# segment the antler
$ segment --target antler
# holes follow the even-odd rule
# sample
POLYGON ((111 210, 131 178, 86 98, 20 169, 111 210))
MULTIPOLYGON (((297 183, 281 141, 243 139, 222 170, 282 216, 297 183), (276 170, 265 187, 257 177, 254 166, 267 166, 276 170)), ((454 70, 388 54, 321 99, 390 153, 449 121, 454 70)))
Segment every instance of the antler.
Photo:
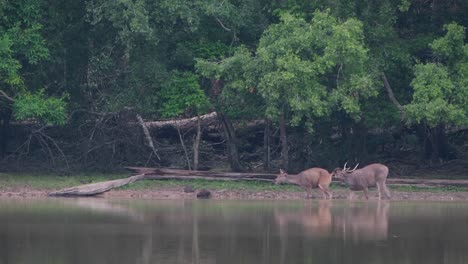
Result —
POLYGON ((346 168, 347 162, 344 164, 343 170, 345 171, 349 168, 346 168))
POLYGON ((359 163, 351 170, 348 169, 347 171, 348 173, 351 172, 355 171, 359 165, 359 163))

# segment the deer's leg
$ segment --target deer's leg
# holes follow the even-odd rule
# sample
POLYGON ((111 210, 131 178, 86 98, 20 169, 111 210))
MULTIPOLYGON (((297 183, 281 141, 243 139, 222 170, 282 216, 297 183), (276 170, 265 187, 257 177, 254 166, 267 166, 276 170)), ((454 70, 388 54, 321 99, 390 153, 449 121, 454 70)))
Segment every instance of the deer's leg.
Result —
POLYGON ((333 195, 331 191, 328 189, 328 191, 329 199, 332 200, 333 199, 333 195))
POLYGON ((348 200, 353 200, 354 194, 353 190, 352 192, 351 190, 348 196, 348 200))
POLYGON ((306 193, 306 199, 310 198, 311 196, 311 190, 312 192, 311 188, 312 189, 309 185, 307 188, 306 186, 306 191, 307 195, 306 193))
POLYGON ((322 197, 323 199, 327 199, 328 195, 327 194, 327 190, 320 184, 318 184, 318 186, 322 193, 322 197))
POLYGON ((382 189, 380 183, 377 183, 376 186, 377 186, 378 194, 378 200, 381 200, 381 193, 382 189))
POLYGON ((389 192, 388 188, 387 188, 385 183, 382 183, 382 187, 383 187, 386 198, 389 199, 391 198, 390 192, 389 192))
POLYGON ((368 188, 367 187, 363 189, 364 194, 367 201, 369 199, 368 196, 368 188))
POLYGON ((329 188, 330 187, 328 187, 324 188, 324 189, 328 197, 328 199, 330 199, 331 201, 332 197, 332 194, 329 188))

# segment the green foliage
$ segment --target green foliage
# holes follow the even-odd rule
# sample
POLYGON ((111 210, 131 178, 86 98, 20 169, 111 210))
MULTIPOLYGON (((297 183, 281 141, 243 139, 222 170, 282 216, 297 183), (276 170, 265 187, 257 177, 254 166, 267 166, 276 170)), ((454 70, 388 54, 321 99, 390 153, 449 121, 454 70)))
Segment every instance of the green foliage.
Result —
POLYGON ((214 61, 199 59, 197 60, 196 69, 201 75, 212 80, 214 84, 211 93, 211 98, 217 109, 220 110, 231 118, 236 119, 247 119, 262 118, 264 110, 263 105, 263 101, 259 94, 254 77, 257 72, 249 50, 245 47, 240 47, 235 50, 234 55, 219 61, 214 61))
POLYGON ((401 0, 401 2, 399 6, 398 5, 398 9, 402 12, 407 12, 409 9, 411 5, 411 1, 409 0, 401 0))
POLYGON ((12 42, 8 36, 9 35, 0 36, 0 82, 3 82, 8 85, 13 86, 17 86, 23 83, 18 71, 21 67, 21 64, 17 60, 13 58, 13 52, 11 48, 12 42))
POLYGON ((359 98, 367 98, 376 95, 376 90, 373 84, 373 76, 368 73, 366 64, 368 60, 367 50, 363 42, 362 24, 355 19, 349 19, 341 23, 328 12, 315 12, 312 20, 308 23, 303 19, 287 14, 282 15, 280 23, 271 26, 260 40, 258 51, 257 66, 259 70, 258 78, 260 92, 267 102, 267 117, 276 118, 284 106, 291 111, 292 123, 297 125, 305 116, 309 122, 315 117, 321 117, 327 115, 335 105, 344 110, 355 118, 359 118, 360 109, 359 98))
POLYGON ((67 104, 65 101, 65 97, 58 98, 50 97, 46 97, 44 94, 44 90, 41 90, 36 93, 23 93, 18 96, 14 104, 14 113, 16 118, 22 120, 29 118, 33 118, 37 119, 46 124, 51 125, 64 125, 67 120, 67 114, 66 112, 67 104))
POLYGON ((175 117, 180 115, 189 110, 192 110, 192 114, 201 114, 207 110, 209 106, 209 102, 200 86, 198 82, 198 76, 189 72, 176 72, 173 73, 172 77, 165 86, 165 89, 163 90, 161 95, 163 100, 162 111, 162 116, 167 117, 175 117))
POLYGON ((466 50, 468 46, 464 43, 465 33, 465 27, 461 26, 456 23, 451 23, 444 26, 444 30, 447 32, 445 36, 434 40, 430 46, 436 56, 450 64, 458 63, 461 60, 467 60, 466 50))
POLYGON ((468 125, 468 109, 467 105, 468 101, 467 71, 468 55, 466 52, 468 45, 464 44, 464 28, 452 23, 444 27, 448 31, 444 37, 437 39, 430 45, 436 55, 440 56, 440 59, 446 63, 446 65, 438 63, 417 64, 414 69, 415 77, 411 83, 414 90, 412 102, 406 106, 409 116, 411 122, 419 123, 423 122, 428 124, 431 128, 441 124, 452 124, 462 126, 468 125))

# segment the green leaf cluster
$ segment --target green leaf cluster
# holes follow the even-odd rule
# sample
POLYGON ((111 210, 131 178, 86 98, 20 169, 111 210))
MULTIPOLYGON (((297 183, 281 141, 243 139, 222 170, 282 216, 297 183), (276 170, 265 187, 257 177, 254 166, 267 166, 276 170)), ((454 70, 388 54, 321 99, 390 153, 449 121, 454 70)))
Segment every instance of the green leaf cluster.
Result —
POLYGON ((164 117, 176 117, 181 115, 187 111, 191 111, 192 115, 197 115, 201 114, 207 110, 209 106, 209 102, 203 91, 200 87, 198 80, 198 76, 189 72, 176 72, 173 73, 172 77, 165 85, 165 87, 161 94, 163 103, 162 105, 161 114, 164 117))
POLYGON ((377 95, 373 77, 368 71, 367 65, 368 59, 368 53, 363 41, 362 23, 355 19, 348 19, 342 22, 331 15, 329 11, 322 12, 316 11, 310 22, 287 13, 282 15, 280 23, 270 26, 260 40, 257 54, 258 80, 260 92, 265 99, 267 105, 266 112, 267 116, 274 119, 278 117, 280 112, 286 109, 290 111, 292 124, 298 124, 304 117, 307 122, 312 122, 314 118, 326 116, 336 107, 342 109, 355 118, 359 118, 360 110, 359 102, 361 98, 368 98, 377 95))
POLYGON ((406 106, 411 122, 418 123, 424 123, 432 127, 443 124, 449 124, 463 126, 468 125, 468 87, 467 82, 468 70, 468 45, 464 43, 465 34, 464 28, 456 24, 452 23, 444 27, 447 32, 445 36, 437 39, 430 45, 439 62, 420 63, 414 66, 414 72, 415 76, 411 83, 414 92, 412 102, 406 106))
POLYGON ((31 93, 27 92, 20 94, 17 98, 14 104, 14 110, 15 118, 22 120, 30 118, 33 118, 42 122, 48 125, 65 125, 67 121, 67 115, 66 108, 67 110, 66 95, 60 98, 50 97, 45 97, 44 90, 40 90, 35 93, 31 93))

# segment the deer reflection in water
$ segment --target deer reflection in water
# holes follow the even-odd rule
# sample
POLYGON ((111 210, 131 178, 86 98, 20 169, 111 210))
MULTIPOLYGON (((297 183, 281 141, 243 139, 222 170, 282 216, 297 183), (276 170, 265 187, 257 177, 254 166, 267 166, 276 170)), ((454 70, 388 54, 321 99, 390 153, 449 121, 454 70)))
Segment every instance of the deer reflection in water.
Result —
POLYGON ((332 216, 330 211, 330 207, 331 201, 320 201, 318 207, 314 206, 309 207, 305 207, 300 210, 296 211, 275 211, 275 220, 279 228, 281 235, 285 235, 290 225, 298 226, 303 229, 304 232, 310 235, 326 236, 330 233, 332 224, 332 216))
POLYGON ((283 239, 288 232, 297 231, 313 238, 330 236, 333 233, 346 239, 359 240, 379 240, 387 238, 388 226, 389 202, 384 201, 380 201, 376 203, 362 204, 348 204, 343 207, 331 208, 332 201, 321 201, 317 206, 307 206, 299 210, 293 211, 275 211, 275 221, 279 229, 280 235, 283 239))
POLYGON ((351 204, 343 210, 343 213, 337 216, 334 220, 334 224, 338 232, 340 232, 344 241, 350 239, 355 241, 362 240, 383 240, 387 239, 388 231, 388 218, 390 203, 385 201, 379 202, 375 204, 351 204))

